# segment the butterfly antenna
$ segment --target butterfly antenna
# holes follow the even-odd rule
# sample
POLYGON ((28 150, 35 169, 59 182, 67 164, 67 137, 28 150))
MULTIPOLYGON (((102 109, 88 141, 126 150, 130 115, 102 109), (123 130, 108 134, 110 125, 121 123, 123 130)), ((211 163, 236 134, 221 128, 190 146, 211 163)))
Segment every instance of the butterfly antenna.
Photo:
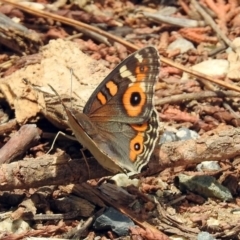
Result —
POLYGON ((65 111, 67 110, 67 108, 65 104, 62 100, 62 99, 56 90, 49 84, 48 85, 58 98, 65 111))
POLYGON ((72 79, 73 75, 73 70, 74 69, 70 68, 71 78, 71 89, 70 96, 71 106, 71 110, 73 108, 72 103, 72 95, 73 91, 72 93, 73 89, 73 83, 72 79))

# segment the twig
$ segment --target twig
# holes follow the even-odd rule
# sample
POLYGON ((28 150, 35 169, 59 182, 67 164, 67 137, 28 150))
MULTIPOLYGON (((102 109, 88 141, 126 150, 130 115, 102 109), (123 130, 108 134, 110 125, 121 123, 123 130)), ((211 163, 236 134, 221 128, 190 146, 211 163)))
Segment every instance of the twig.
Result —
POLYGON ((9 141, 0 149, 0 163, 8 163, 12 161, 18 156, 19 156, 25 152, 39 140, 40 138, 38 130, 34 124, 29 124, 21 127, 19 131, 13 135, 9 141))
POLYGON ((16 119, 13 119, 11 120, 6 123, 0 125, 0 135, 3 135, 5 133, 10 132, 15 129, 17 128, 18 124, 16 119))
POLYGON ((236 119, 240 119, 240 115, 232 109, 232 108, 229 104, 224 102, 223 105, 236 119))
POLYGON ((77 226, 73 229, 71 229, 71 231, 62 235, 63 238, 70 239, 80 239, 80 238, 82 234, 92 223, 94 219, 94 216, 89 217, 82 225, 82 222, 79 223, 78 226, 77 226))
POLYGON ((223 42, 225 41, 220 41, 221 45, 210 51, 208 54, 209 57, 212 57, 218 54, 219 53, 223 52, 226 48, 228 46, 223 42))
POLYGON ((159 12, 155 13, 142 12, 142 14, 146 17, 154 20, 155 22, 160 23, 164 23, 169 24, 174 26, 185 27, 199 27, 206 26, 205 22, 204 21, 200 21, 189 19, 183 19, 175 17, 165 16, 160 13, 159 12))
POLYGON ((23 213, 22 219, 30 221, 29 220, 41 221, 44 220, 64 220, 73 219, 78 217, 81 216, 79 211, 73 211, 71 212, 70 212, 62 214, 37 214, 32 216, 32 215, 25 214, 25 216, 23 213))
POLYGON ((109 42, 107 37, 103 36, 98 33, 92 32, 94 31, 89 31, 83 28, 75 28, 78 30, 83 34, 93 39, 98 42, 103 43, 107 46, 111 46, 111 44, 109 42))
POLYGON ((195 100, 199 100, 212 97, 222 97, 220 98, 227 97, 240 97, 238 92, 228 91, 200 91, 202 92, 192 93, 188 93, 180 94, 155 100, 155 104, 161 106, 165 104, 182 103, 180 102, 195 100))
POLYGON ((191 228, 187 226, 182 224, 182 221, 178 218, 171 215, 166 211, 156 199, 157 198, 154 198, 156 206, 157 204, 157 209, 159 216, 161 219, 161 221, 167 225, 169 225, 168 228, 171 228, 176 229, 179 235, 183 235, 188 237, 188 239, 193 239, 200 230, 196 228, 191 228))
POLYGON ((217 34, 218 36, 222 38, 222 39, 227 45, 233 49, 234 49, 234 48, 231 42, 227 37, 220 29, 216 23, 214 21, 211 16, 206 13, 205 11, 196 0, 191 0, 191 2, 199 13, 200 13, 205 20, 212 28, 217 34))
MULTIPOLYGON (((48 185, 65 185, 71 183, 80 183, 89 180, 89 175, 86 169, 84 160, 80 159, 76 160, 71 160, 69 156, 65 154, 61 154, 63 155, 57 156, 45 155, 34 159, 32 158, 10 163, 11 164, 4 164, 0 165, 0 190, 21 189, 27 189, 33 187, 38 187, 48 185)), ((88 158, 88 162, 90 170, 91 175, 91 179, 100 178, 106 176, 113 175, 111 173, 101 167, 96 160, 92 158, 88 158)))

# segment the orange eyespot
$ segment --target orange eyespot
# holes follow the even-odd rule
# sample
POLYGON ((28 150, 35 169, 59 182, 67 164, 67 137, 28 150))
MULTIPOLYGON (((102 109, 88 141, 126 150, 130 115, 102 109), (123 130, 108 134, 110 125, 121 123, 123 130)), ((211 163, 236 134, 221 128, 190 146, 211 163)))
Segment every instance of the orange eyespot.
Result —
POLYGON ((146 95, 141 86, 139 83, 135 83, 137 84, 134 84, 125 91, 127 92, 124 93, 122 101, 123 101, 123 105, 128 115, 132 117, 136 117, 137 116, 141 113, 144 106, 146 102, 146 95))
POLYGON ((130 153, 129 157, 132 162, 135 162, 137 157, 143 150, 143 142, 144 140, 142 132, 141 134, 140 132, 137 136, 130 141, 130 153))

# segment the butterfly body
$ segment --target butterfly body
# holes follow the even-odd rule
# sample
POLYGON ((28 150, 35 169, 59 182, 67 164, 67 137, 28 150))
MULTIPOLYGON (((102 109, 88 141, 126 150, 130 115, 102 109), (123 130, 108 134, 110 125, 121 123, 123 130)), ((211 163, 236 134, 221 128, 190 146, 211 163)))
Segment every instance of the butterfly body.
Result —
POLYGON ((66 108, 68 123, 79 142, 90 151, 103 167, 114 173, 126 171, 137 173, 147 164, 158 139, 159 127, 158 115, 154 106, 154 88, 158 78, 160 65, 158 51, 153 47, 146 47, 129 56, 122 62, 103 80, 90 97, 85 106, 82 113, 66 108))

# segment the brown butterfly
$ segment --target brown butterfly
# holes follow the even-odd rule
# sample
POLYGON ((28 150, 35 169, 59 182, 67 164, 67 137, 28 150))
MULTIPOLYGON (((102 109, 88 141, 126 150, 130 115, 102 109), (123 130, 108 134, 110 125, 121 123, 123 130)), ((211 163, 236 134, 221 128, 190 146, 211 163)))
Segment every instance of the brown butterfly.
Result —
POLYGON ((151 46, 142 49, 130 55, 115 68, 100 84, 91 95, 84 108, 82 113, 67 107, 63 104, 68 119, 68 123, 73 132, 80 143, 89 150, 99 163, 105 168, 113 173, 129 171, 135 173, 139 173, 143 167, 148 163, 159 136, 159 126, 158 115, 154 105, 154 94, 155 84, 158 80, 160 68, 160 58, 157 49, 151 46))

